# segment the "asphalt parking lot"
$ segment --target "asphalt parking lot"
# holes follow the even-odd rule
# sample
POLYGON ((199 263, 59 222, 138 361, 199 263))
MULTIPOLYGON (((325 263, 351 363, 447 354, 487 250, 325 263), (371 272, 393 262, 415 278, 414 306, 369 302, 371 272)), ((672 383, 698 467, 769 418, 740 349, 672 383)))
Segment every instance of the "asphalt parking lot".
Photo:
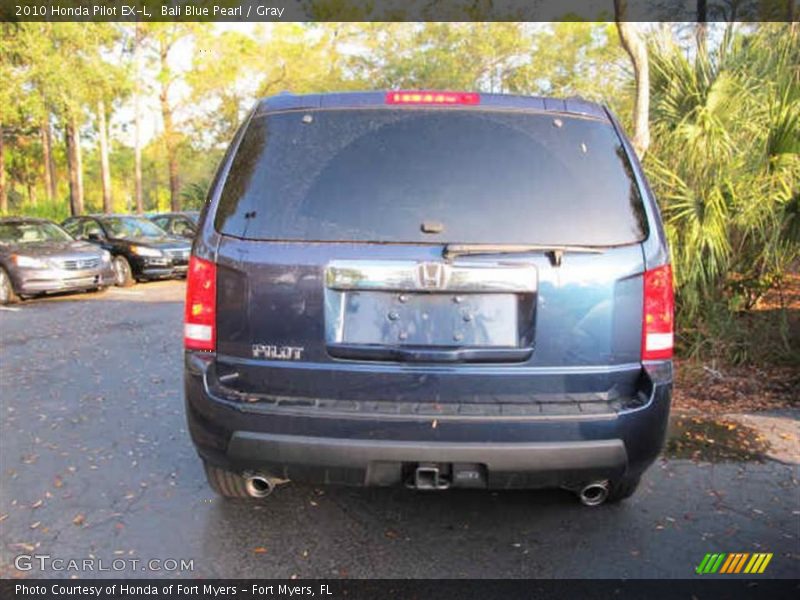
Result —
POLYGON ((74 576, 309 577, 487 578, 548 577, 691 577, 706 552, 771 552, 775 555, 763 577, 796 578, 800 572, 800 496, 798 460, 726 460, 715 462, 664 457, 648 472, 638 494, 625 503, 592 509, 583 507, 568 492, 460 492, 420 493, 405 490, 322 488, 292 484, 282 487, 264 503, 222 501, 210 493, 185 428, 181 382, 181 324, 184 283, 163 281, 94 295, 69 296, 33 301, 0 312, 0 577, 74 576), (63 559, 129 559, 120 572, 84 573, 15 569, 15 557, 21 554, 44 554, 63 559), (142 563, 154 559, 193 560, 193 570, 145 571, 142 563))

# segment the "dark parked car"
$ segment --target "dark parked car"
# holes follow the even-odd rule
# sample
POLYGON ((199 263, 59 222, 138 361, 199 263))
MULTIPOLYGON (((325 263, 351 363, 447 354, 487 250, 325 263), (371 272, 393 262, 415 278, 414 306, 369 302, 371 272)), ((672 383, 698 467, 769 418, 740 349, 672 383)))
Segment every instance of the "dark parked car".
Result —
POLYGON ((148 217, 156 224, 170 235, 192 239, 195 237, 197 230, 197 224, 199 217, 199 213, 194 211, 185 211, 187 212, 169 213, 164 213, 155 215, 148 217))
POLYGON ((166 232, 146 218, 127 215, 90 215, 70 218, 63 223, 63 227, 76 238, 97 244, 111 253, 116 285, 126 287, 138 281, 186 276, 191 242, 183 238, 169 236, 166 232))
POLYGON ((672 277, 667 246, 656 203, 629 142, 606 107, 582 101, 435 91, 274 96, 257 104, 238 133, 220 167, 195 243, 188 278, 185 320, 185 395, 189 428, 212 487, 222 495, 264 497, 285 480, 384 486, 403 485, 416 489, 561 487, 576 492, 585 505, 627 498, 662 448, 671 400, 673 329, 672 277))
POLYGON ((101 290, 112 284, 114 280, 110 254, 91 244, 77 241, 56 224, 45 219, 20 217, 0 218, 0 305, 12 303, 21 298, 55 292, 101 290))

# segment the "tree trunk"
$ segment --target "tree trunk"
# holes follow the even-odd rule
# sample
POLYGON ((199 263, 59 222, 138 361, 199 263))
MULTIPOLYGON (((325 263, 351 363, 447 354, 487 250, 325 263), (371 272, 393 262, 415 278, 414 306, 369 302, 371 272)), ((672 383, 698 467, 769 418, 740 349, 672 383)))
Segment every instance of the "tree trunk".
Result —
POLYGON ((46 115, 43 119, 40 128, 40 132, 42 147, 43 170, 45 186, 45 191, 48 201, 52 201, 56 194, 55 189, 54 166, 52 152, 52 140, 50 131, 49 116, 46 115))
POLYGON ((77 198, 77 184, 74 147, 73 131, 68 121, 65 127, 65 136, 67 164, 68 170, 69 196, 70 214, 73 216, 80 214, 77 208, 78 201, 77 198))
POLYGON ((633 118, 634 124, 634 132, 632 143, 640 159, 644 158, 650 143, 649 126, 649 67, 647 45, 641 35, 637 24, 624 21, 627 5, 626 0, 615 0, 615 19, 621 43, 631 59, 634 71, 636 94, 633 118))
POLYGON ((55 158, 53 151, 54 146, 53 139, 53 132, 48 118, 45 133, 48 146, 50 150, 49 157, 46 167, 50 174, 50 180, 51 184, 50 195, 54 200, 58 194, 58 175, 56 167, 55 158))
POLYGON ((98 103, 99 146, 100 146, 101 177, 103 194, 103 209, 104 213, 108 214, 113 212, 111 189, 111 179, 109 163, 109 153, 105 102, 101 99, 98 103))
POLYGON ((171 210, 174 212, 180 211, 179 183, 177 150, 172 118, 172 111, 167 96, 168 88, 164 86, 160 95, 162 115, 164 126, 164 133, 167 156, 169 177, 170 197, 171 210))
MULTIPOLYGON (((172 109, 169 103, 169 82, 167 77, 162 77, 161 87, 159 97, 161 108, 169 173, 170 199, 171 208, 172 212, 180 211, 179 182, 179 169, 177 153, 177 143, 174 129, 172 109)), ((160 51, 162 74, 168 70, 168 46, 162 41, 160 51)))
POLYGON ((695 34, 698 51, 702 52, 706 52, 707 30, 707 0, 697 0, 696 5, 696 19, 695 34))
POLYGON ((136 212, 141 215, 144 212, 142 178, 142 162, 141 133, 141 125, 140 102, 139 93, 137 88, 134 100, 135 105, 134 126, 134 163, 135 191, 135 200, 136 212))
POLYGON ((71 215, 79 215, 84 212, 83 197, 82 161, 77 120, 71 111, 67 118, 65 137, 67 148, 68 169, 69 173, 70 203, 70 207, 71 215))
POLYGON ((134 118, 135 122, 133 137, 133 164, 134 194, 136 198, 136 212, 140 214, 144 213, 144 198, 142 194, 142 144, 140 134, 142 125, 141 124, 139 109, 139 96, 137 92, 135 101, 135 114, 134 118))
POLYGON ((76 117, 73 117, 75 162, 76 166, 77 187, 78 193, 78 207, 81 215, 84 211, 84 186, 82 160, 82 149, 80 139, 80 128, 76 117))
POLYGON ((141 91, 141 29, 138 21, 135 25, 134 44, 134 62, 135 66, 134 85, 134 154, 135 198, 136 212, 141 215, 144 211, 143 200, 142 175, 141 123, 140 97, 141 91))
POLYGON ((174 141, 170 144, 169 141, 167 146, 168 156, 169 180, 170 189, 171 209, 175 213, 181 210, 180 194, 179 196, 180 188, 178 166, 177 150, 174 141))
POLYGON ((2 124, 0 124, 0 213, 7 214, 8 212, 8 196, 5 163, 4 130, 2 124))

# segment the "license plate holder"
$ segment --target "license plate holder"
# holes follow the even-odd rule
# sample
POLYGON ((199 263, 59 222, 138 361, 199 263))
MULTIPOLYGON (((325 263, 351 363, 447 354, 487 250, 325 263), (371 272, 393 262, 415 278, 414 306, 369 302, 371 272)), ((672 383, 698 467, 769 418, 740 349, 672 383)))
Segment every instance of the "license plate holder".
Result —
POLYGON ((436 293, 361 291, 345 291, 342 306, 341 342, 347 344, 372 345, 392 345, 441 347, 519 347, 518 298, 515 293, 436 293))

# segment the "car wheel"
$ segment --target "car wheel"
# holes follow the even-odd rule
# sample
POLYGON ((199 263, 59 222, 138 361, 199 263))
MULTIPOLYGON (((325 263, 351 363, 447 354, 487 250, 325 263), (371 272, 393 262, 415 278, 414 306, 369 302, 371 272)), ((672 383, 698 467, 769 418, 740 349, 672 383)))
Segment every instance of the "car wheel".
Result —
POLYGON ((16 303, 19 299, 14 290, 10 277, 4 268, 0 267, 0 305, 4 305, 16 303))
POLYGON ((247 492, 245 480, 241 475, 211 465, 204 461, 203 463, 208 483, 214 492, 226 498, 238 498, 243 499, 251 497, 247 492))
POLYGON ((634 494, 637 489, 640 482, 640 477, 624 477, 618 480, 612 480, 610 486, 609 493, 606 502, 611 503, 615 503, 630 497, 634 494))
POLYGON ((113 265, 115 277, 115 285, 119 287, 131 287, 135 282, 130 264, 124 256, 116 256, 113 261, 113 265))

